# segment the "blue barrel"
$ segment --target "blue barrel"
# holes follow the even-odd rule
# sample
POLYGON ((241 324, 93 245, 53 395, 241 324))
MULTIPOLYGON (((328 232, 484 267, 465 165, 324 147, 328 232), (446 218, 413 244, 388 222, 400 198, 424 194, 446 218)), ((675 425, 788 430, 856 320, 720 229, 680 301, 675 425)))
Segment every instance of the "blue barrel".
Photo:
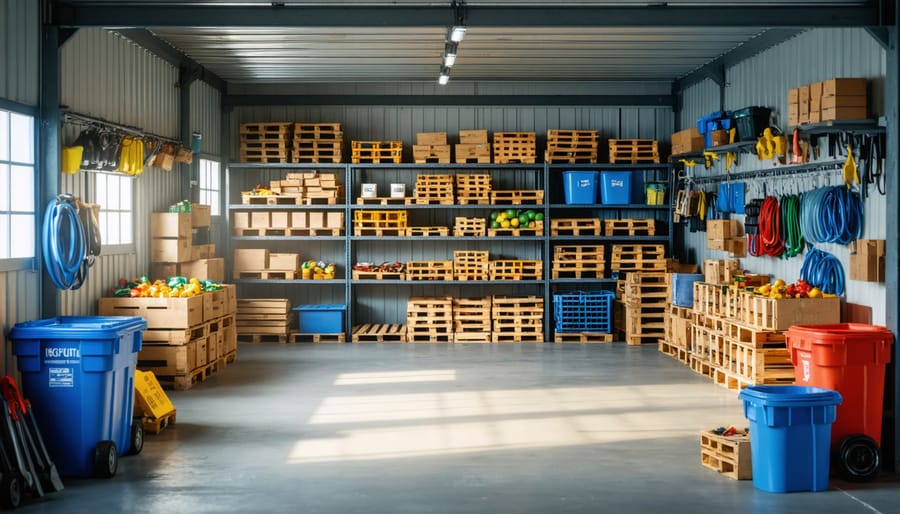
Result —
POLYGON ((63 476, 93 477, 94 449, 100 441, 109 440, 114 442, 121 456, 130 451, 134 393, 134 371, 142 342, 142 332, 148 324, 140 317, 86 317, 64 316, 16 324, 9 334, 22 378, 23 393, 31 402, 51 457, 63 476))
POLYGON ((750 421, 751 455, 754 487, 769 492, 823 491, 828 489, 831 436, 831 426, 836 418, 836 407, 842 400, 838 392, 828 389, 800 386, 749 386, 738 395, 743 401, 745 417, 750 421))

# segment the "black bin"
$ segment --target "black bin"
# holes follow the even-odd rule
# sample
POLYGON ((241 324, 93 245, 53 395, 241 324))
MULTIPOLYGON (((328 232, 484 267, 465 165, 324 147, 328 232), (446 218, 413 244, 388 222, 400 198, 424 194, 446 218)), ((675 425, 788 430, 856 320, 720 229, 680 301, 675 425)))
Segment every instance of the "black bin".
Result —
POLYGON ((733 112, 733 117, 736 128, 736 141, 755 141, 762 136, 763 131, 769 126, 771 108, 758 107, 747 107, 733 112))

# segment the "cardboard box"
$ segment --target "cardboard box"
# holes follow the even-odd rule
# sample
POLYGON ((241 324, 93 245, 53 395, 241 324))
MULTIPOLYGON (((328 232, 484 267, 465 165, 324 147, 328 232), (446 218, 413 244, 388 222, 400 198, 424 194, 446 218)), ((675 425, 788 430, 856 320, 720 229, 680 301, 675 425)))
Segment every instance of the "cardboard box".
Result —
POLYGON ((191 249, 192 260, 204 259, 211 258, 215 257, 215 244, 209 243, 210 244, 197 245, 193 245, 191 249))
POLYGON ((268 265, 269 249, 234 249, 233 271, 257 271, 267 269, 268 265))
POLYGON ((816 82, 809 85, 809 91, 810 103, 814 102, 821 98, 825 94, 823 93, 824 87, 824 82, 816 82))
POLYGON ((232 284, 222 284, 222 290, 225 291, 226 295, 224 311, 224 314, 227 315, 236 313, 237 306, 236 289, 236 285, 232 284))
POLYGON ((823 87, 822 92, 822 96, 839 95, 867 95, 867 80, 864 78, 833 78, 822 82, 823 87))
POLYGON ((186 213, 179 212, 175 213, 151 213, 151 238, 185 238, 190 239, 192 234, 191 219, 191 213, 186 213))
POLYGON ((149 277, 151 281, 159 279, 164 280, 171 276, 180 276, 180 266, 176 263, 151 263, 151 273, 149 277))
POLYGON ((672 150, 671 151, 672 155, 676 155, 696 151, 701 151, 704 147, 704 138, 699 133, 696 127, 676 132, 672 134, 671 139, 672 150))
POLYGON ((818 123, 822 121, 822 113, 821 109, 817 106, 813 107, 811 103, 810 112, 808 118, 810 123, 818 123))
POLYGON ((186 262, 191 260, 192 255, 190 239, 181 238, 177 239, 153 238, 151 241, 151 262, 164 262, 175 263, 186 262))
POLYGON ((286 211, 278 211, 270 213, 270 228, 288 228, 291 226, 290 223, 291 213, 286 211))
POLYGON ((729 252, 732 256, 737 257, 745 257, 747 252, 746 239, 742 237, 726 239, 726 245, 725 251, 729 252))
POLYGON ((225 265, 224 258, 209 258, 205 259, 200 259, 180 264, 181 275, 189 278, 193 277, 202 280, 213 280, 219 282, 224 281, 225 271, 225 265))
POLYGON ((191 226, 196 228, 203 227, 207 227, 211 225, 211 206, 200 204, 193 204, 191 207, 191 226))
POLYGON ((727 240, 719 238, 713 239, 708 238, 706 242, 707 246, 707 249, 713 250, 726 251, 726 242, 727 240))
POLYGON ((250 228, 250 212, 233 212, 233 228, 250 228))
POLYGON ((810 85, 805 85, 798 88, 798 103, 802 111, 804 104, 808 105, 810 97, 810 85))
POLYGON ((885 282, 885 258, 886 240, 858 240, 850 244, 850 279, 855 280, 871 282, 885 282))
POLYGON ((308 213, 308 224, 309 228, 325 228, 325 213, 318 211, 313 211, 308 213))
POLYGON ((291 215, 290 228, 308 228, 308 214, 305 212, 292 212, 291 215))
POLYGON ((793 88, 788 90, 788 105, 795 104, 799 104, 799 88, 793 88))
POLYGON ((271 220, 270 219, 270 212, 251 212, 250 223, 251 228, 269 228, 271 220))
POLYGON ((299 254, 293 253, 269 253, 269 262, 268 269, 275 270, 296 270, 300 269, 300 258, 299 254))
POLYGON ((459 135, 459 144, 486 144, 489 142, 488 137, 488 131, 485 129, 479 129, 475 130, 460 130, 459 135))
POLYGON ((424 132, 416 134, 416 145, 422 145, 426 146, 437 145, 447 145, 447 132, 424 132))
POLYGON ((859 120, 866 119, 868 115, 868 109, 864 107, 838 107, 840 108, 824 109, 822 110, 821 121, 842 120, 859 120))
POLYGON ((843 95, 839 96, 826 96, 821 98, 821 109, 829 109, 849 107, 858 107, 867 108, 867 97, 858 95, 843 95))
POLYGON ((344 228, 344 213, 342 212, 329 211, 326 215, 325 228, 344 228))
POLYGON ((718 240, 722 240, 732 238, 739 236, 743 236, 743 225, 737 220, 707 220, 707 239, 718 240))

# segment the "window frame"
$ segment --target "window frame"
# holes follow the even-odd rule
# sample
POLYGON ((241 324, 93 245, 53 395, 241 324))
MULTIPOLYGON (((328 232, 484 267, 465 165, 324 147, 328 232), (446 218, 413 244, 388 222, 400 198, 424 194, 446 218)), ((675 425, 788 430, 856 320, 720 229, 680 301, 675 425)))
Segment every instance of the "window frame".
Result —
MULTIPOLYGON (((0 272, 22 271, 29 270, 33 271, 37 269, 38 260, 40 256, 41 224, 43 217, 39 195, 40 189, 40 171, 41 164, 39 144, 40 123, 39 116, 39 111, 37 107, 31 106, 0 98, 0 109, 9 113, 32 117, 32 136, 33 160, 32 164, 13 163, 10 155, 8 160, 3 162, 10 165, 25 165, 33 168, 33 180, 32 185, 33 189, 34 211, 31 213, 34 219, 34 225, 33 229, 34 239, 33 255, 29 257, 6 258, 0 257, 0 272)), ((14 211, 6 211, 10 215, 14 211)))
POLYGON ((213 212, 210 214, 214 217, 222 216, 227 207, 224 204, 224 189, 223 176, 224 164, 222 160, 218 157, 206 154, 198 154, 197 183, 197 193, 198 203, 203 203, 201 198, 203 191, 213 191, 217 193, 218 197, 218 201, 219 213, 213 212), (205 188, 201 182, 201 177, 205 176, 202 168, 204 161, 212 162, 218 165, 218 176, 219 180, 218 189, 205 188))
MULTIPOLYGON (((136 253, 136 229, 135 231, 136 220, 135 177, 128 176, 117 172, 94 171, 90 171, 90 173, 96 176, 92 182, 92 192, 93 202, 100 205, 100 210, 101 216, 104 211, 110 212, 108 209, 104 209, 104 205, 101 201, 107 200, 99 198, 97 180, 99 176, 104 175, 127 181, 131 188, 131 203, 129 212, 131 213, 131 225, 132 242, 124 244, 111 244, 105 243, 106 236, 101 232, 101 255, 123 255, 136 253)), ((116 210, 112 212, 127 212, 122 210, 116 210)))

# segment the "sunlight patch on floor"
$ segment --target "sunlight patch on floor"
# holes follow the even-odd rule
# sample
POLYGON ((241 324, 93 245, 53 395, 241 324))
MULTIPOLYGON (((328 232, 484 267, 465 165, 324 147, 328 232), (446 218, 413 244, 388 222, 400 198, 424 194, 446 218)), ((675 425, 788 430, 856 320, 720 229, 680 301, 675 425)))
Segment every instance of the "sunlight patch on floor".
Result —
POLYGON ((339 374, 333 385, 354 385, 377 384, 421 382, 438 382, 455 381, 457 378, 456 370, 450 369, 445 369, 441 370, 425 370, 394 372, 347 373, 339 374))

